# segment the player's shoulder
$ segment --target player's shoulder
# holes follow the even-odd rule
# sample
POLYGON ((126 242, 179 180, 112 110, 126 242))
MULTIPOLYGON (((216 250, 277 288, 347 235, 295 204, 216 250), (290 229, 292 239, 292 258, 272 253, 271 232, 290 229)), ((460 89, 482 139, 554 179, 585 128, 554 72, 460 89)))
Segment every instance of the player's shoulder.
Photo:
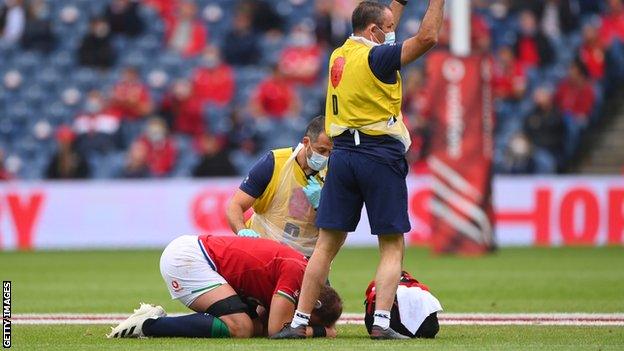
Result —
POLYGON ((291 147, 285 147, 287 148, 283 148, 275 149, 270 151, 275 159, 280 159, 289 158, 293 152, 293 148, 291 147))

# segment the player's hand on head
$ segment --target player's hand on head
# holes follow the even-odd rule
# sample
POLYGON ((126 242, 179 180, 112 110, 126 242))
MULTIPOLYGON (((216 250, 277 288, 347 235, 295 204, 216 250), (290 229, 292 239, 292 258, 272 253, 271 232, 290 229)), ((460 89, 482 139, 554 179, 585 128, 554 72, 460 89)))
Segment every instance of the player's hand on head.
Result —
POLYGON ((322 188, 320 183, 315 177, 311 177, 308 181, 308 185, 303 188, 303 190, 310 203, 314 209, 318 208, 320 201, 321 192, 322 188))
POLYGON ((259 238, 260 238, 260 235, 255 231, 251 229, 242 229, 238 231, 237 235, 242 237, 259 238))

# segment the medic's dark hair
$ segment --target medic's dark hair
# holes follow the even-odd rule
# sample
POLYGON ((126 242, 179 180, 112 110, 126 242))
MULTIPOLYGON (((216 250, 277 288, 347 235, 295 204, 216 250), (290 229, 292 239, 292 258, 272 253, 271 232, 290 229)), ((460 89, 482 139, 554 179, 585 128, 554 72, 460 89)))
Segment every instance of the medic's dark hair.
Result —
POLYGON ((353 33, 357 33, 365 30, 367 26, 374 23, 381 27, 384 11, 390 8, 386 5, 373 1, 361 1, 355 9, 352 14, 352 23, 353 33))
POLYGON ((319 135, 323 132, 325 132, 325 117, 321 115, 320 116, 314 117, 309 123, 307 127, 305 132, 305 136, 308 136, 313 143, 317 140, 319 135))

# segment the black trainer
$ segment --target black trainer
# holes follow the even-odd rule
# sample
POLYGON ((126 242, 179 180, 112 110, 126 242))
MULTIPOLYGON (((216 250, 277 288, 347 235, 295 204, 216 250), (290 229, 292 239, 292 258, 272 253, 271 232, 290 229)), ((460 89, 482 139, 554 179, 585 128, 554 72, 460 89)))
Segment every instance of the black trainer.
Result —
POLYGON ((376 340, 399 339, 410 339, 409 337, 401 334, 397 332, 390 328, 384 329, 377 325, 373 325, 371 329, 370 335, 371 339, 376 340))
POLYGON ((290 323, 286 323, 281 330, 277 333, 269 337, 271 339, 306 339, 306 326, 299 326, 295 328, 291 327, 290 323))

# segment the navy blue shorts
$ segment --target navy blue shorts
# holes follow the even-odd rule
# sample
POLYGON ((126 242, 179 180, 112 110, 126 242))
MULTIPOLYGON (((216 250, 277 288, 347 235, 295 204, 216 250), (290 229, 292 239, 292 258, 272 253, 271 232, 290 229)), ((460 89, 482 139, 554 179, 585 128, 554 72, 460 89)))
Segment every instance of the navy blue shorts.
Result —
POLYGON ((351 232, 355 230, 360 220, 362 205, 366 206, 372 234, 376 235, 405 233, 410 231, 410 226, 407 206, 408 202, 406 180, 408 169, 407 163, 404 158, 392 163, 383 163, 361 153, 348 150, 334 149, 330 156, 327 176, 322 190, 320 203, 317 214, 316 224, 319 228, 351 232))

